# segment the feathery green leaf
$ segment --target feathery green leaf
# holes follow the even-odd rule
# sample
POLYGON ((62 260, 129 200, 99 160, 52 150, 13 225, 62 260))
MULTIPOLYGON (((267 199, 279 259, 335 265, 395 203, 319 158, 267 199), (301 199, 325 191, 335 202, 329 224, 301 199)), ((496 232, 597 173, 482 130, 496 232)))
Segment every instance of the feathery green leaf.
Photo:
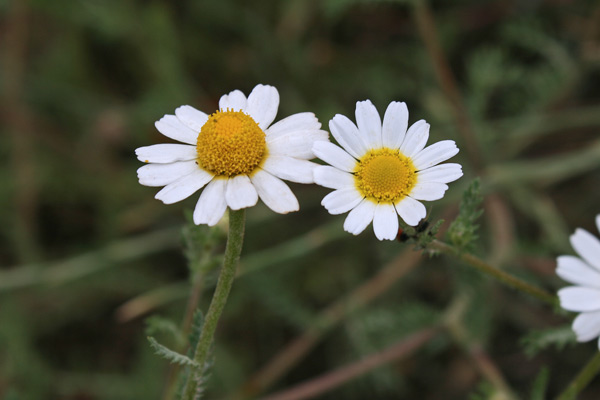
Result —
POLYGON ((458 249, 462 251, 467 251, 472 247, 472 243, 478 238, 477 231, 479 225, 475 224, 482 212, 480 205, 483 199, 480 193, 480 184, 479 179, 474 179, 463 194, 463 198, 460 205, 460 209, 458 217, 453 221, 448 230, 447 235, 450 242, 458 249))
POLYGON ((181 365, 198 367, 198 364, 188 357, 172 350, 163 345, 159 343, 153 337, 149 336, 147 338, 151 346, 154 350, 156 354, 168 360, 172 363, 181 365))
POLYGON ((556 349, 560 350, 567 346, 576 343, 576 337, 573 331, 569 325, 560 327, 537 331, 532 332, 522 339, 522 343, 525 353, 531 358, 541 351, 553 345, 556 349))

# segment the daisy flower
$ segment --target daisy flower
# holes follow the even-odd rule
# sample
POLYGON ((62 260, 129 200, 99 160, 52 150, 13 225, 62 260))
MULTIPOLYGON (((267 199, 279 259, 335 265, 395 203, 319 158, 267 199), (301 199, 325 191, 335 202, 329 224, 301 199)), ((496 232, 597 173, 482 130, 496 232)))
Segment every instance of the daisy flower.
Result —
POLYGON ((436 165, 458 154, 458 149, 452 140, 441 141, 425 148, 429 133, 429 125, 422 119, 408 128, 408 110, 405 103, 393 102, 389 104, 382 122, 379 113, 370 101, 366 100, 356 104, 356 125, 346 117, 338 114, 330 121, 329 126, 332 134, 342 148, 325 141, 317 141, 313 147, 315 155, 332 166, 320 166, 314 169, 315 183, 335 190, 322 199, 322 205, 332 214, 340 214, 350 211, 344 223, 344 229, 356 236, 372 222, 376 238, 391 240, 396 238, 399 226, 398 215, 409 225, 416 226, 426 215, 426 208, 419 200, 431 201, 441 199, 448 188, 446 184, 463 176, 461 165, 453 163, 436 165))
POLYGON ((290 189, 281 179, 299 183, 313 183, 313 168, 317 165, 307 160, 314 158, 312 147, 315 141, 327 140, 328 134, 320 129, 321 125, 313 113, 301 113, 292 115, 272 125, 278 110, 279 100, 278 92, 273 86, 257 85, 247 98, 238 89, 220 98, 219 110, 209 115, 188 105, 177 108, 174 115, 166 115, 155 123, 157 130, 164 135, 184 144, 158 144, 137 149, 136 154, 139 160, 149 164, 138 169, 138 179, 142 185, 159 187, 164 186, 154 197, 167 205, 183 200, 204 187, 194 210, 193 217, 195 223, 213 226, 220 220, 228 207, 234 210, 255 206, 259 198, 273 211, 283 214, 300 209, 298 201, 290 189))
MULTIPOLYGON (((579 228, 570 237, 570 242, 579 257, 567 255, 557 257, 557 268, 556 273, 564 280, 575 285, 564 288, 558 291, 561 307, 569 311, 581 312, 573 322, 572 328, 576 335, 579 342, 586 342, 600 336, 600 240, 586 230, 579 228)), ((596 226, 600 232, 600 213, 596 218, 596 226)), ((598 346, 600 347, 600 340, 598 346)))

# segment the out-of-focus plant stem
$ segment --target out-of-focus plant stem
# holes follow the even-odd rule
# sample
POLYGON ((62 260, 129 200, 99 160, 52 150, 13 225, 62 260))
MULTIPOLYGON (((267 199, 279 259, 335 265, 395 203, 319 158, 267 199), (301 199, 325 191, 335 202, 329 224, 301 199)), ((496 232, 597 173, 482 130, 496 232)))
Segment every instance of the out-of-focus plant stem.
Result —
POLYGON ((440 331, 439 327, 429 327, 414 333, 411 335, 402 339, 390 347, 382 351, 370 355, 363 359, 322 375, 306 382, 297 385, 291 388, 264 398, 264 400, 299 400, 313 398, 329 391, 354 379, 376 368, 391 362, 405 357, 415 352, 437 335, 440 331))
POLYGON ((499 369, 478 340, 473 340, 464 324, 464 316, 470 302, 470 298, 463 294, 459 294, 451 304, 445 314, 444 325, 452 338, 455 341, 461 346, 471 359, 475 368, 479 373, 483 377, 491 383, 495 388, 501 399, 510 400, 516 400, 517 398, 499 369))
POLYGON ((277 354, 262 368, 257 371, 236 393, 228 397, 232 399, 242 399, 251 398, 266 390, 308 354, 327 332, 360 307, 365 305, 389 290, 400 278, 404 276, 417 265, 421 257, 420 253, 408 249, 400 254, 386 266, 379 271, 379 273, 346 296, 333 303, 319 314, 314 324, 277 354))
MULTIPOLYGON (((436 79, 444 94, 453 113, 458 133, 462 136, 466 152, 476 174, 481 174, 486 168, 486 162, 483 156, 483 148, 475 131, 457 82, 440 42, 435 19, 427 0, 414 0, 414 17, 421 38, 429 55, 436 79)), ((501 260, 501 255, 509 253, 510 248, 514 239, 512 233, 514 223, 508 207, 503 199, 497 193, 491 193, 485 200, 486 216, 492 231, 492 237, 501 239, 491 243, 495 260, 501 260), (501 213, 510 218, 493 218, 501 213)))
POLYGON ((140 317, 154 310, 164 304, 179 298, 181 297, 181 292, 183 292, 187 289, 188 285, 181 282, 175 282, 175 283, 158 287, 135 297, 122 304, 115 312, 115 316, 119 322, 124 323, 140 317))
POLYGON ((242 276, 246 274, 254 273, 271 266, 309 254, 325 244, 347 237, 347 233, 341 229, 339 219, 334 221, 324 224, 303 234, 275 246, 246 255, 240 264, 238 275, 242 276))
POLYGON ((585 148, 571 152, 532 160, 519 160, 492 166, 487 170, 488 179, 494 184, 505 185, 509 183, 513 185, 520 183, 534 182, 538 185, 547 186, 554 185, 590 170, 596 169, 600 163, 600 141, 590 142, 585 148))
POLYGON ((3 47, 3 89, 0 94, 0 111, 7 124, 7 131, 11 134, 13 147, 12 160, 14 183, 14 223, 13 236, 17 259, 22 263, 37 261, 40 257, 37 241, 37 224, 36 214, 38 199, 38 190, 36 182, 34 143, 31 111, 23 99, 24 74, 26 70, 26 61, 29 30, 29 8, 26 0, 10 2, 5 20, 3 47))
POLYGON ((598 373, 600 370, 600 352, 596 352, 592 358, 581 370, 562 393, 555 400, 571 400, 576 399, 576 397, 591 381, 598 373))
POLYGON ((119 240, 102 248, 60 261, 49 263, 30 264, 8 269, 7 271, 0 271, 0 292, 8 291, 38 285, 47 285, 54 286, 61 285, 117 265, 120 263, 129 261, 162 251, 176 246, 179 241, 177 234, 178 229, 168 228, 162 230, 139 235, 135 237, 119 240))
POLYGON ((204 322, 198 343, 195 350, 194 360, 199 367, 191 371, 184 393, 184 400, 192 400, 201 387, 204 367, 217 325, 225 305, 235 277, 237 265, 241 252, 243 243, 245 223, 245 209, 229 211, 229 227, 228 238, 223 263, 217 285, 207 313, 205 317, 204 322))
POLYGON ((504 139, 508 158, 513 158, 520 152, 532 143, 549 135, 562 131, 585 127, 595 128, 600 124, 600 106, 596 105, 580 105, 578 107, 561 111, 554 109, 529 115, 503 118, 490 122, 490 127, 494 132, 494 136, 500 136, 501 134, 504 139))
MULTIPOLYGON (((204 286, 204 280, 205 276, 202 270, 193 270, 193 274, 191 278, 191 282, 192 286, 189 295, 181 330, 183 335, 187 337, 190 332, 194 314, 198 307, 204 286)), ((163 399, 168 400, 172 399, 175 391, 176 378, 181 368, 178 364, 171 364, 169 369, 163 399)), ((204 254, 206 258, 210 257, 210 254, 204 254)))
POLYGON ((544 235, 543 240, 549 243, 558 253, 563 252, 567 253, 571 251, 568 238, 570 234, 570 229, 564 218, 564 216, 547 192, 536 191, 534 187, 523 185, 512 187, 511 192, 511 199, 516 209, 529 213, 531 218, 536 219, 538 224, 544 235))
POLYGON ((414 17, 422 40, 431 59, 436 78, 449 103, 454 114, 458 129, 462 136, 469 158, 473 165, 476 171, 482 170, 483 165, 480 147, 464 105, 463 99, 447 59, 441 47, 438 36, 435 22, 430 8, 426 0, 414 0, 414 17))
POLYGON ((468 253, 458 251, 456 248, 438 240, 433 240, 427 248, 438 251, 457 258, 466 264, 473 267, 489 276, 510 287, 528 294, 553 306, 558 305, 558 298, 552 294, 543 289, 526 282, 500 269, 491 265, 476 257, 468 253))
MULTIPOLYGON (((168 228, 161 230, 143 234, 132 238, 122 239, 95 250, 54 262, 29 264, 11 267, 6 271, 0 271, 0 292, 20 289, 38 285, 56 285, 65 284, 75 280, 80 279, 104 269, 116 266, 117 264, 176 247, 180 242, 177 232, 179 228, 168 228)), ((339 221, 335 221, 316 228, 305 234, 270 248, 253 253, 245 257, 238 276, 252 273, 288 260, 308 254, 324 245, 347 235, 343 230, 339 229, 339 221)), ((165 302, 178 300, 186 296, 174 293, 173 297, 165 298, 165 302)))

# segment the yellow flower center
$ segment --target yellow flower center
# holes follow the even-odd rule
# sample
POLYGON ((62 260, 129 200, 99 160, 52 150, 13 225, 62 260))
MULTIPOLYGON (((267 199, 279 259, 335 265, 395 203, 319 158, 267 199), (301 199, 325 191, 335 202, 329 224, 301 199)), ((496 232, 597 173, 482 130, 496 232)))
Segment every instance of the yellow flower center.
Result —
POLYGON ((370 200, 376 202, 395 203, 408 195, 416 183, 417 179, 416 168, 410 159, 405 156, 398 150, 394 150, 387 148, 380 148, 382 149, 371 150, 360 158, 354 171, 356 186, 360 193, 370 200))
POLYGON ((220 110, 211 115, 208 120, 202 127, 197 140, 197 161, 202 168, 219 176, 231 177, 242 174, 251 174, 265 158, 267 151, 265 133, 250 116, 240 111, 224 111, 220 110))

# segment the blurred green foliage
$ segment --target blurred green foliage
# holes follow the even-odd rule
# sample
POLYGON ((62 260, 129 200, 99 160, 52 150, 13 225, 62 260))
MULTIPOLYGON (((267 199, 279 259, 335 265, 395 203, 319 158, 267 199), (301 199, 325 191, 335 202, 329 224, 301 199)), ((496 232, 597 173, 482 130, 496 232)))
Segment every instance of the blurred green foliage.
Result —
MULTIPOLYGON (((276 85, 282 98, 278 118, 302 111, 313 111, 324 125, 337 113, 352 117, 356 101, 370 98, 382 113, 391 100, 407 101, 411 123, 423 118, 432 125, 430 142, 453 138, 462 150, 455 160, 463 165, 465 177, 451 185, 445 199, 428 205, 430 221, 455 219, 461 194, 474 177, 480 176, 484 210, 474 248, 478 255, 551 290, 565 285, 554 276, 554 256, 571 252, 567 237, 576 226, 592 229, 600 197, 600 8, 595 1, 430 1, 437 34, 471 123, 482 165, 476 167, 450 101, 436 77, 436 62, 430 57, 414 15, 415 1, 320 0, 134 1, 8 0, 0 3, 1 83, 0 172, 0 332, 0 398, 24 400, 162 399, 170 366, 155 354, 145 338, 144 318, 153 314, 178 327, 184 318, 190 283, 188 259, 212 255, 191 269, 205 273, 200 308, 206 310, 214 281, 213 256, 223 250, 222 230, 190 232, 183 211, 193 207, 195 199, 167 207, 152 198, 156 190, 137 184, 134 148, 166 141, 152 123, 184 103, 210 113, 217 108, 219 96, 237 88, 247 93, 258 83, 276 85), (190 248, 199 235, 211 236, 210 249, 190 248)), ((451 258, 425 258, 364 307, 351 308, 337 324, 320 334, 318 344, 266 391, 281 390, 384 349, 419 329, 439 323, 457 298, 465 300, 462 312, 455 318, 455 334, 441 333, 408 357, 374 370, 321 396, 325 399, 442 399, 487 398, 497 391, 474 361, 472 344, 478 344, 515 393, 537 399, 555 396, 596 349, 594 343, 578 344, 558 353, 552 346, 538 346, 534 358, 526 356, 521 340, 532 332, 567 325, 568 318, 460 267, 451 258), (546 365, 552 379, 538 374, 546 365)), ((319 204, 327 189, 293 184, 302 212, 276 216, 261 204, 248 211, 247 233, 240 270, 218 331, 206 398, 226 398, 299 335, 318 326, 324 309, 376 275, 384 265, 411 245, 377 241, 369 228, 357 238, 342 232, 343 218, 330 216, 319 204)), ((600 397, 598 382, 581 395, 581 400, 600 397)))
POLYGON ((483 212, 480 206, 483 199, 480 193, 480 184, 478 179, 475 179, 464 192, 462 200, 460 204, 459 214, 449 226, 447 235, 449 240, 455 247, 459 251, 473 250, 473 244, 478 237, 477 232, 478 226, 476 222, 483 212))

